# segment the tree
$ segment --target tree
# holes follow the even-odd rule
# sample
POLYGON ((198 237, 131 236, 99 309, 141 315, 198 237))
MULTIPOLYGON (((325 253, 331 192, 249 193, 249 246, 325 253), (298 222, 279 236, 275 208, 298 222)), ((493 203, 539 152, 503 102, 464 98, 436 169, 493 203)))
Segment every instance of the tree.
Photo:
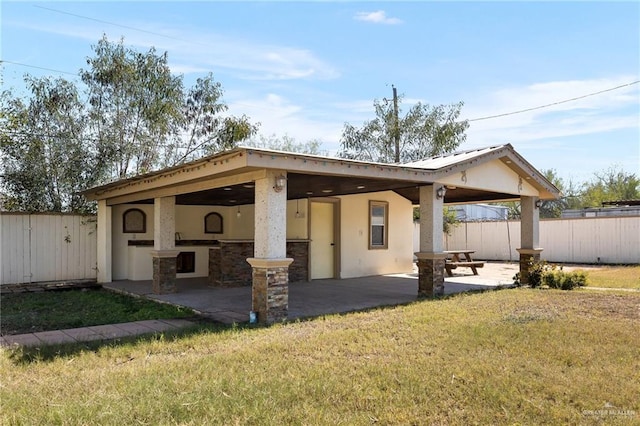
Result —
POLYGON ((600 207, 603 202, 625 200, 640 199, 640 179, 636 174, 624 172, 619 165, 614 165, 605 170, 594 173, 594 178, 590 181, 583 184, 580 197, 581 207, 600 207))
POLYGON ((92 137, 99 140, 105 159, 114 166, 114 175, 120 178, 149 171, 158 163, 160 148, 173 132, 172 124, 181 119, 182 93, 182 78, 171 76, 166 53, 158 56, 153 47, 146 53, 140 53, 125 47, 122 39, 118 44, 110 43, 105 36, 94 47, 95 57, 86 59, 90 69, 81 71, 81 79, 88 87, 89 115, 89 126, 92 137))
POLYGON ((574 196, 573 187, 571 183, 567 186, 562 178, 558 176, 555 169, 549 169, 547 170, 541 170, 542 173, 548 181, 552 183, 557 188, 558 188, 563 195, 560 199, 548 200, 541 200, 539 211, 540 218, 558 218, 561 216, 561 212, 569 207, 569 200, 574 196), (565 192, 569 189, 570 193, 565 192))
POLYGON ((91 211, 96 205, 86 202, 77 192, 106 181, 146 172, 164 166, 173 165, 234 146, 255 133, 258 127, 245 116, 222 115, 228 108, 221 100, 222 90, 211 74, 198 80, 192 89, 185 91, 182 76, 171 76, 166 53, 159 56, 153 48, 143 54, 124 46, 123 41, 111 44, 104 36, 94 48, 96 56, 87 59, 88 69, 80 72, 82 81, 86 86, 86 94, 72 83, 63 79, 24 77, 30 93, 28 97, 18 98, 9 91, 3 91, 0 101, 0 197, 5 210, 42 211, 91 211))
POLYGON ((273 134, 268 137, 260 134, 259 139, 252 139, 246 142, 248 146, 291 152, 302 153, 314 155, 320 155, 321 153, 320 149, 321 143, 318 139, 313 139, 306 142, 298 142, 292 137, 286 134, 282 138, 273 134))
POLYGON ((374 100, 375 119, 366 122, 359 129, 350 124, 345 124, 341 140, 341 150, 338 155, 345 158, 387 163, 415 161, 454 151, 466 138, 465 131, 468 127, 468 121, 458 121, 463 102, 451 105, 428 106, 419 102, 410 108, 406 115, 400 117, 401 109, 396 105, 403 99, 394 97, 394 102, 374 100))
POLYGON ((85 119, 83 115, 83 107, 76 87, 65 79, 35 78, 26 76, 25 81, 32 95, 25 102, 8 91, 2 92, 0 119, 2 131, 0 138, 4 195, 4 209, 26 211, 89 211, 92 207, 77 193, 101 178, 104 172, 92 141, 84 138, 85 119))
POLYGON ((257 132, 258 125, 250 122, 248 117, 220 116, 229 108, 221 102, 223 91, 220 83, 215 81, 210 73, 207 77, 197 79, 195 86, 185 94, 182 104, 182 119, 178 124, 172 140, 165 148, 164 166, 170 166, 234 147, 240 141, 246 140, 257 132))

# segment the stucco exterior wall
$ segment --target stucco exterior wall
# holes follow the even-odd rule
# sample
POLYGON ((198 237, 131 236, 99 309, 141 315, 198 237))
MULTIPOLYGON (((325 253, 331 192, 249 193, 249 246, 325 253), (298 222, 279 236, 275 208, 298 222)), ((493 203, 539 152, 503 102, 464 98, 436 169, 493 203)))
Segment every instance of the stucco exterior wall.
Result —
MULTIPOLYGON (((151 252, 154 246, 128 246, 128 240, 154 240, 154 206, 150 204, 127 204, 113 206, 112 214, 113 280, 148 280, 152 278, 152 263, 151 252), (131 208, 141 209, 146 215, 146 233, 123 233, 123 213, 131 208)), ((181 240, 254 239, 254 205, 246 205, 235 207, 213 206, 193 206, 177 205, 175 216, 176 223, 175 232, 180 234, 181 240), (218 212, 223 217, 223 234, 208 234, 204 232, 204 217, 211 212, 218 212), (240 216, 236 213, 240 210, 240 216)), ((308 205, 307 200, 287 201, 287 239, 308 239, 308 205)), ((178 274, 177 278, 202 277, 208 276, 208 248, 201 246, 178 246, 179 251, 196 251, 195 273, 178 274)))
POLYGON ((499 160, 496 159, 486 163, 477 165, 466 171, 464 175, 460 174, 455 174, 437 179, 439 183, 448 185, 480 189, 485 191, 489 190, 514 194, 518 194, 521 196, 538 196, 539 192, 525 179, 521 179, 520 176, 499 160))
POLYGON ((340 278, 346 278, 395 273, 405 273, 413 271, 413 224, 412 219, 413 211, 411 202, 391 191, 384 192, 345 196, 341 197, 340 230, 341 269, 340 278), (369 235, 369 201, 385 201, 389 203, 388 222, 388 249, 369 249, 368 239, 369 235))

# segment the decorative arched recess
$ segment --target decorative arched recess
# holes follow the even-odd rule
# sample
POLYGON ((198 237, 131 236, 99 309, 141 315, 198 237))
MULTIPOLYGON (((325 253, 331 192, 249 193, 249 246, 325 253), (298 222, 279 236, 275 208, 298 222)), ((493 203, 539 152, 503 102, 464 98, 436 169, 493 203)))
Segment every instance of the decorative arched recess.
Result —
POLYGON ((141 210, 137 208, 127 209, 123 214, 123 233, 146 233, 146 214, 141 210))
POLYGON ((223 218, 219 213, 215 212, 211 212, 205 216, 204 225, 205 233, 210 234, 223 234, 223 218))

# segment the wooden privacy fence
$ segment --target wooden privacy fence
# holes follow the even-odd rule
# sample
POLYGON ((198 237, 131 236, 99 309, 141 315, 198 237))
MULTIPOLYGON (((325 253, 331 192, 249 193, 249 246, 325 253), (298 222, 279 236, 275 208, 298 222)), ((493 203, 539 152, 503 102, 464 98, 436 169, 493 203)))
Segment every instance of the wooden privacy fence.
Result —
MULTIPOLYGON (((640 217, 634 217, 608 217, 557 219, 545 219, 540 221, 540 246, 544 249, 540 258, 552 262, 573 263, 640 264, 640 217)), ((485 260, 518 261, 519 253, 515 250, 520 247, 520 221, 489 221, 487 222, 469 222, 459 223, 448 236, 444 235, 444 245, 446 250, 475 249, 474 258, 485 260)), ((419 223, 414 228, 414 249, 419 252, 419 223)))
POLYGON ((10 284, 36 282, 96 279, 96 224, 94 216, 84 216, 68 214, 46 214, 0 213, 0 284, 10 284))
MULTIPOLYGON (((46 214, 0 213, 0 284, 96 279, 96 256, 97 250, 95 217, 64 214, 46 214)), ((540 245, 543 249, 542 258, 554 262, 579 263, 640 264, 640 217, 607 217, 540 220, 540 245)), ((475 249, 474 258, 484 260, 518 260, 519 255, 516 249, 520 247, 520 221, 461 222, 449 236, 444 236, 444 245, 446 250, 475 249)), ((419 251, 419 223, 414 226, 414 252, 419 251)))

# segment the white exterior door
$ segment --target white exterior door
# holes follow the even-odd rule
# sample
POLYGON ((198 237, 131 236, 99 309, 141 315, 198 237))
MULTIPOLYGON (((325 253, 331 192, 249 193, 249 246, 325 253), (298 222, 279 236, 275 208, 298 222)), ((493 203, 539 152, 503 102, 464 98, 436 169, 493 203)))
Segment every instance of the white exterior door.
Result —
POLYGON ((334 238, 335 234, 334 217, 334 203, 328 202, 311 202, 311 225, 310 236, 311 240, 310 245, 310 273, 311 279, 318 279, 335 278, 335 250, 336 248, 334 238))

